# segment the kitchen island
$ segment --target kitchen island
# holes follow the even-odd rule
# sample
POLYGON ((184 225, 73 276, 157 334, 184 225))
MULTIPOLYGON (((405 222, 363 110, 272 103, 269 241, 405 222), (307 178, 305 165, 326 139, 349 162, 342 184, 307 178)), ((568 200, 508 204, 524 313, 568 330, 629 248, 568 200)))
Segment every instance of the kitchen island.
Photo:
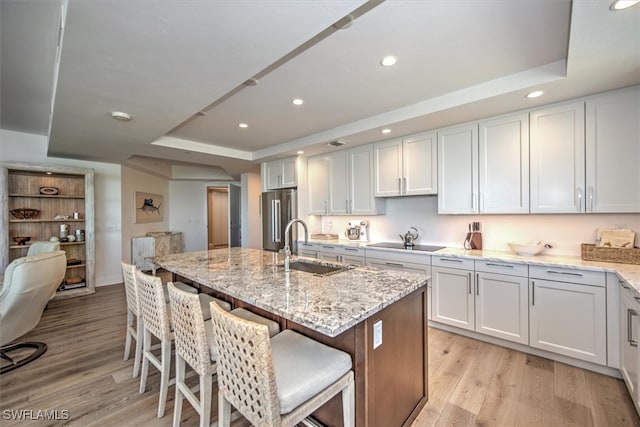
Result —
MULTIPOLYGON (((352 356, 356 387, 356 426, 397 426, 410 424, 427 401, 427 275, 383 270, 365 267, 351 267, 335 274, 320 276, 296 270, 285 273, 282 265, 284 257, 276 253, 252 249, 232 248, 169 255, 152 258, 153 263, 173 273, 174 279, 190 283, 204 291, 230 302, 235 307, 245 307, 279 322, 281 327, 295 330, 319 341, 347 352, 352 356), (374 340, 374 324, 380 332, 381 344, 374 340)), ((332 400, 313 415, 326 425, 341 425, 341 402, 339 397, 332 400)))

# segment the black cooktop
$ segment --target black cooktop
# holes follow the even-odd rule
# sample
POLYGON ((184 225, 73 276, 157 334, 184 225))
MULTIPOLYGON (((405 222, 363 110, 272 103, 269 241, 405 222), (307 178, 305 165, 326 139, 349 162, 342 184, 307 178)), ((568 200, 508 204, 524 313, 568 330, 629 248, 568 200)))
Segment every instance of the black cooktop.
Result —
POLYGON ((390 248, 395 249, 403 249, 417 251, 435 252, 435 251, 446 248, 444 246, 424 245, 415 245, 412 247, 405 247, 403 243, 395 242, 379 242, 381 243, 370 244, 366 247, 390 248))

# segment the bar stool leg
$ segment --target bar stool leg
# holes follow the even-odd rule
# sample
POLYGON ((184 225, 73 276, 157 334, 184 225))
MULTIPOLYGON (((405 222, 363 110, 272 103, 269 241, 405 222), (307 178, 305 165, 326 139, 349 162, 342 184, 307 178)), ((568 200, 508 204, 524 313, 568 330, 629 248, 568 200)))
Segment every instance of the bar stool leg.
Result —
POLYGON ((162 341, 161 346, 161 367, 162 365, 161 374, 161 378, 159 402, 158 413, 158 418, 162 418, 164 416, 165 408, 168 392, 170 372, 171 352, 171 341, 162 341))
POLYGON ((181 422, 181 416, 184 397, 182 393, 179 389, 179 385, 184 383, 185 377, 186 367, 186 363, 183 358, 176 353, 176 378, 175 389, 174 410, 173 427, 179 427, 181 422))
POLYGON ((212 375, 207 375, 206 377, 200 376, 200 427, 209 427, 210 423, 211 408, 212 388, 212 375))
POLYGON ((143 322, 140 316, 137 316, 136 324, 136 343, 134 363, 133 374, 134 378, 138 377, 139 373, 141 360, 143 341, 144 338, 143 333, 144 327, 143 322))
POLYGON ((133 320, 134 314, 129 310, 127 310, 126 336, 125 346, 124 353, 124 360, 128 360, 130 351, 132 336, 130 330, 130 329, 133 325, 133 320))
POLYGON ((231 419, 231 405, 219 391, 218 393, 218 427, 229 427, 231 419))
POLYGON ((349 383, 347 387, 342 390, 343 421, 343 425, 346 427, 351 427, 355 426, 355 389, 353 375, 351 375, 349 383))
POLYGON ((149 360, 146 354, 151 351, 151 332, 145 329, 144 331, 143 348, 143 353, 142 368, 139 393, 141 394, 145 392, 148 373, 149 367, 149 360))

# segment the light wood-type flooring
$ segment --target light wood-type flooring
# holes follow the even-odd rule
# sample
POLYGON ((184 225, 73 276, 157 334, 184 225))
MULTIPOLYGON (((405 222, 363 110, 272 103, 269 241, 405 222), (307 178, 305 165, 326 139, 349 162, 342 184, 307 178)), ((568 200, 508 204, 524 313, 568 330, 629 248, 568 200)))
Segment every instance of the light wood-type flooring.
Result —
MULTIPOLYGON (((0 426, 44 426, 48 425, 141 427, 146 426, 170 426, 172 422, 174 388, 170 387, 165 417, 161 419, 156 418, 159 378, 157 371, 152 368, 146 393, 138 394, 139 380, 131 377, 133 358, 123 361, 126 311, 124 288, 120 285, 97 288, 96 294, 65 300, 51 301, 37 329, 25 336, 23 340, 44 341, 50 347, 44 356, 27 366, 0 376, 0 426), (68 410, 69 419, 56 421, 15 421, 7 418, 21 410, 30 410, 33 417, 41 410, 57 410, 60 418, 65 418, 68 410)), ((640 426, 640 422, 622 381, 616 379, 434 329, 429 329, 429 401, 415 422, 413 426, 600 426, 605 427, 640 426)), ((185 401, 182 426, 198 426, 198 416, 185 401)), ((247 421, 241 418, 232 423, 234 427, 247 426, 247 421)), ((215 420, 217 398, 214 394, 213 415, 215 420)))

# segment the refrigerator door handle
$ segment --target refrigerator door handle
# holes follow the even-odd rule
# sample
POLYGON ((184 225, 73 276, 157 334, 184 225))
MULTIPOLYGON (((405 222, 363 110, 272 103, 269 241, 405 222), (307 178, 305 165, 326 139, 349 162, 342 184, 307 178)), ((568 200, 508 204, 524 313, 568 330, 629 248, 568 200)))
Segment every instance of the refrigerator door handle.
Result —
POLYGON ((281 201, 278 199, 273 200, 273 216, 272 214, 273 222, 273 241, 279 243, 281 242, 281 233, 280 229, 281 223, 281 201))

